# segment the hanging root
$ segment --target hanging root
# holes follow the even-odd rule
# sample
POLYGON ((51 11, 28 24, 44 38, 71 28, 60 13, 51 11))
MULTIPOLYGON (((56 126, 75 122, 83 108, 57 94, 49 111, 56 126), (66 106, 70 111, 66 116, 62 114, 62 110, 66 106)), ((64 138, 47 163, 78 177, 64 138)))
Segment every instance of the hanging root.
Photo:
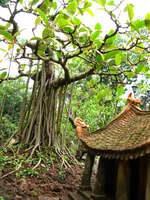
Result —
POLYGON ((42 159, 40 158, 38 162, 32 169, 33 170, 35 170, 41 163, 42 159))
POLYGON ((11 175, 16 172, 19 171, 20 167, 21 169, 22 164, 20 163, 16 169, 12 171, 9 172, 1 177, 0 178, 1 179, 2 179, 10 175, 11 175))
POLYGON ((73 170, 71 166, 67 160, 65 158, 66 155, 65 152, 61 151, 61 150, 58 146, 56 147, 55 148, 56 153, 61 160, 62 162, 61 167, 64 167, 65 169, 70 168, 72 170, 73 170))
POLYGON ((73 161, 77 164, 78 164, 78 162, 74 155, 70 152, 69 148, 65 147, 65 151, 66 149, 65 153, 68 157, 69 159, 73 161))
POLYGON ((68 162, 68 160, 72 162, 76 162, 74 163, 78 164, 78 162, 74 156, 72 154, 67 147, 62 150, 61 150, 59 146, 57 146, 59 145, 55 146, 55 151, 58 156, 61 160, 62 163, 61 166, 62 167, 66 168, 64 169, 71 168, 69 169, 73 170, 71 166, 70 162, 68 162))
POLYGON ((36 150, 40 145, 38 144, 34 146, 29 157, 27 158, 30 159, 31 159, 36 150))

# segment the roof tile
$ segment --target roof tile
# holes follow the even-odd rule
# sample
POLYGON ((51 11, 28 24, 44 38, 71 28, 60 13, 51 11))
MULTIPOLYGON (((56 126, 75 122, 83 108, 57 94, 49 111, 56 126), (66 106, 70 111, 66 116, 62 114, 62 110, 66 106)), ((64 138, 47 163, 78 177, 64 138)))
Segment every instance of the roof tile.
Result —
POLYGON ((85 136, 81 139, 88 147, 90 149, 95 151, 99 153, 105 157, 119 158, 124 159, 132 159, 138 157, 140 157, 148 153, 149 155, 150 151, 150 111, 143 111, 141 110, 137 107, 131 104, 128 104, 124 110, 113 120, 104 128, 98 130, 85 136))

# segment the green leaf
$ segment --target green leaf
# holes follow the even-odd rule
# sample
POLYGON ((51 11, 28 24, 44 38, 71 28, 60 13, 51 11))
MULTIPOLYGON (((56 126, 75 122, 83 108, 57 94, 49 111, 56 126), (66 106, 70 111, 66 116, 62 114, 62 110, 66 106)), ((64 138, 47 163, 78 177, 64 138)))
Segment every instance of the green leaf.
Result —
MULTIPOLYGON (((48 0, 45 0, 42 2, 41 3, 38 7, 41 11, 43 11, 44 14, 48 14, 50 10, 49 9, 51 6, 52 4, 53 3, 48 0)), ((36 1, 37 0, 35 0, 35 1, 36 1)), ((39 3, 39 0, 38 1, 39 3)))
POLYGON ((95 2, 99 4, 104 7, 106 3, 106 0, 92 0, 95 2))
POLYGON ((50 1, 48 0, 44 0, 45 6, 47 6, 48 8, 50 1))
POLYGON ((22 64, 21 66, 23 71, 25 70, 26 64, 22 64))
POLYGON ((100 35, 100 31, 96 31, 92 33, 91 36, 91 40, 93 41, 100 35))
POLYGON ((9 0, 1 0, 0 2, 0 6, 5 7, 3 8, 8 7, 9 0))
POLYGON ((121 61, 121 54, 116 54, 115 59, 115 63, 117 66, 120 65, 121 61))
POLYGON ((73 27, 68 25, 69 26, 65 26, 63 29, 64 31, 69 33, 73 32, 74 28, 73 30, 73 27))
POLYGON ((23 0, 20 0, 20 4, 23 4, 23 0))
POLYGON ((106 2, 106 0, 98 0, 99 4, 103 6, 105 6, 106 2))
POLYGON ((79 37, 79 41, 82 43, 86 43, 87 39, 87 34, 81 34, 83 35, 79 37))
POLYGON ((83 14, 83 8, 82 10, 79 6, 78 8, 79 12, 82 16, 83 14))
POLYGON ((37 4, 39 0, 32 0, 30 4, 33 6, 33 5, 37 4))
POLYGON ((36 27, 41 24, 41 18, 42 17, 38 16, 35 21, 35 25, 36 27))
POLYGON ((59 27, 64 28, 66 26, 71 24, 69 20, 65 19, 63 15, 59 15, 57 18, 57 22, 59 26, 59 27))
POLYGON ((43 38, 37 37, 32 37, 31 40, 41 40, 43 38))
POLYGON ((0 51, 7 52, 6 49, 0 48, 0 51))
POLYGON ((109 72, 113 74, 116 74, 117 72, 117 70, 115 66, 109 66, 109 72))
POLYGON ((95 39, 94 42, 94 46, 95 44, 96 49, 100 47, 102 43, 103 42, 99 39, 95 39))
POLYGON ((104 56, 105 61, 110 60, 108 59, 113 59, 118 53, 118 51, 111 51, 113 52, 109 52, 106 54, 104 56))
POLYGON ((60 58, 61 60, 62 56, 61 52, 56 52, 56 55, 59 60, 60 58))
POLYGON ((53 37, 54 35, 51 28, 45 28, 42 33, 42 37, 44 38, 53 37))
POLYGON ((47 28, 49 24, 48 25, 48 20, 46 15, 45 14, 42 10, 38 8, 37 10, 40 16, 43 20, 46 26, 47 28))
POLYGON ((73 15, 74 15, 76 11, 78 5, 76 0, 74 0, 65 8, 73 15))
POLYGON ((135 27, 134 28, 138 29, 143 28, 144 28, 145 25, 144 20, 138 19, 136 20, 131 24, 135 27))
POLYGON ((98 23, 100 22, 96 23, 94 28, 96 29, 94 30, 101 31, 101 27, 102 28, 100 23, 98 23))
POLYGON ((100 101, 101 100, 103 99, 106 94, 104 89, 103 89, 99 91, 96 96, 96 99, 100 101))
POLYGON ((147 72, 146 77, 150 78, 150 73, 149 75, 147 72))
POLYGON ((145 24, 149 31, 150 29, 150 13, 147 13, 145 17, 145 24))
POLYGON ((93 11, 89 8, 87 8, 86 10, 93 18, 94 16, 94 15, 93 11))
POLYGON ((108 39, 107 39, 106 43, 107 47, 111 48, 109 47, 115 47, 115 43, 116 35, 112 37, 111 37, 108 39))
POLYGON ((127 7, 126 5, 125 11, 129 12, 128 13, 128 16, 131 22, 132 18, 133 20, 134 14, 134 10, 133 9, 134 5, 132 4, 127 4, 127 7))
POLYGON ((0 35, 3 35, 4 37, 5 38, 9 40, 9 41, 13 41, 13 36, 7 31, 0 29, 0 35))
POLYGON ((80 25, 80 19, 76 17, 75 16, 72 20, 73 24, 77 26, 80 25))
POLYGON ((92 3, 90 2, 85 2, 84 7, 84 9, 86 9, 92 6, 92 3))
POLYGON ((107 5, 112 6, 114 6, 114 0, 109 0, 111 1, 108 1, 107 5))
POLYGON ((43 56, 45 55, 45 51, 47 47, 46 45, 42 44, 41 44, 38 49, 38 53, 43 56))
POLYGON ((88 30, 84 27, 81 27, 79 30, 79 32, 86 32, 88 30))
POLYGON ((130 72, 126 73, 129 79, 134 77, 135 73, 133 72, 130 72))
POLYGON ((96 57, 96 62, 99 64, 101 64, 103 60, 103 58, 101 54, 98 54, 96 57))
POLYGON ((2 25, 0 25, 0 29, 5 30, 6 30, 6 27, 2 25))
POLYGON ((145 67, 144 65, 143 73, 150 71, 148 70, 150 69, 148 65, 146 65, 145 67))
POLYGON ((118 97, 124 94, 124 89, 120 84, 117 88, 117 95, 118 97))
POLYGON ((108 95, 105 96, 105 101, 111 101, 112 99, 112 91, 109 87, 105 89, 106 92, 104 93, 108 95))
POLYGON ((2 72, 4 73, 0 74, 0 79, 4 79, 7 75, 7 72, 2 72))
POLYGON ((58 3, 54 2, 52 4, 54 10, 58 9, 57 8, 57 4, 58 3))
POLYGON ((136 67, 135 72, 138 73, 139 73, 143 71, 144 65, 145 64, 140 64, 136 67))

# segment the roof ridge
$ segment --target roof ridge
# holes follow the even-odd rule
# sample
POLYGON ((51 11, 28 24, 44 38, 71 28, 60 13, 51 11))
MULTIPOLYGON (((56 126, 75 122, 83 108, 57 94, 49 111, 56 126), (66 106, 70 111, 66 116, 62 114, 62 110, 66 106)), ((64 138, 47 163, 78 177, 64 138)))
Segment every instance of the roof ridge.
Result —
POLYGON ((132 104, 128 103, 124 109, 119 113, 118 113, 114 119, 112 120, 106 125, 102 128, 100 128, 97 130, 90 133, 95 134, 100 131, 104 130, 113 123, 115 123, 113 122, 119 119, 125 115, 125 114, 131 110, 133 110, 136 115, 138 111, 138 114, 146 115, 150 115, 150 111, 146 111, 142 110, 138 107, 132 104))
POLYGON ((146 115, 150 115, 150 111, 141 110, 140 108, 132 104, 131 105, 131 109, 134 111, 139 111, 137 112, 145 115, 146 113, 146 115))

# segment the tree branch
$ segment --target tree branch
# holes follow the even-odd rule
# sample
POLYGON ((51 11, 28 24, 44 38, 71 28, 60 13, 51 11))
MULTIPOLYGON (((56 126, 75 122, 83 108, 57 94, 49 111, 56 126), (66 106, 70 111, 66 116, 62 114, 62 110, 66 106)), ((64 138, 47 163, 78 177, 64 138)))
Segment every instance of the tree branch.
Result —
POLYGON ((132 43, 132 45, 130 47, 126 48, 125 47, 119 48, 114 49, 106 51, 99 50, 100 53, 104 54, 115 51, 127 51, 132 49, 137 46, 139 39, 140 38, 137 38, 135 43, 132 43))
POLYGON ((118 19, 114 19, 113 14, 113 12, 111 11, 107 11, 105 8, 105 11, 109 14, 111 19, 115 24, 116 28, 114 32, 113 33, 108 35, 107 33, 105 36, 103 42, 99 48, 98 50, 101 51, 101 50, 105 44, 108 39, 114 36, 118 33, 120 26, 117 20, 118 19))
POLYGON ((14 77, 9 77, 5 79, 0 79, 0 84, 4 81, 12 80, 16 80, 22 77, 28 77, 28 75, 26 74, 19 74, 18 76, 14 77))
POLYGON ((55 86, 53 87, 57 87, 72 83, 73 82, 74 82, 84 79, 90 75, 92 75, 94 73, 95 67, 94 65, 94 67, 85 72, 80 74, 80 75, 72 77, 69 77, 71 78, 67 80, 64 78, 54 81, 51 83, 55 86))

